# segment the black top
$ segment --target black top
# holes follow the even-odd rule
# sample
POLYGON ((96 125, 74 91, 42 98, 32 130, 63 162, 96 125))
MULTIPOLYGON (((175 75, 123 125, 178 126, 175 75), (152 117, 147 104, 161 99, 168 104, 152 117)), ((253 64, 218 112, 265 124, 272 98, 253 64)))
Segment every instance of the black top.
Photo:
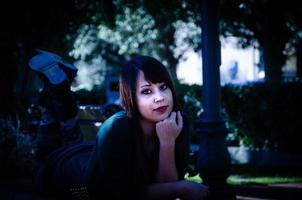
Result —
MULTIPOLYGON (((48 160, 48 164, 51 181, 54 185, 52 187, 63 192, 71 194, 75 197, 82 199, 88 198, 87 191, 89 194, 90 199, 102 199, 106 198, 113 199, 139 199, 148 183, 154 182, 156 172, 159 153, 159 144, 149 156, 137 151, 143 151, 138 146, 136 126, 129 117, 127 117, 124 111, 120 111, 109 118, 100 126, 95 143, 81 143, 68 148, 62 148, 53 153, 48 160), (145 161, 142 165, 138 161, 140 157, 145 161)), ((176 141, 176 165, 180 179, 184 179, 186 164, 186 159, 177 154, 187 155, 188 148, 188 144, 182 141, 186 135, 183 130, 181 134, 176 141), (185 144, 186 148, 179 148, 185 144), (179 153, 181 150, 186 152, 179 153)))

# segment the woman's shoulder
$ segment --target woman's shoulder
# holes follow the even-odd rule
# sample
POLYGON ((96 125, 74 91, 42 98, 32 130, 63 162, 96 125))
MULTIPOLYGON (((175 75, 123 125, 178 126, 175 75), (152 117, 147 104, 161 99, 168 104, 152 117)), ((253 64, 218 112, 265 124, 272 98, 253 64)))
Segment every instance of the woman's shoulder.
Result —
POLYGON ((114 114, 104 121, 103 125, 101 126, 116 126, 129 125, 130 121, 130 118, 127 116, 125 111, 120 111, 114 114))
POLYGON ((99 130, 97 135, 100 136, 111 135, 115 135, 115 133, 119 133, 123 132, 124 133, 128 132, 131 128, 130 118, 126 115, 125 111, 119 111, 104 121, 99 130))

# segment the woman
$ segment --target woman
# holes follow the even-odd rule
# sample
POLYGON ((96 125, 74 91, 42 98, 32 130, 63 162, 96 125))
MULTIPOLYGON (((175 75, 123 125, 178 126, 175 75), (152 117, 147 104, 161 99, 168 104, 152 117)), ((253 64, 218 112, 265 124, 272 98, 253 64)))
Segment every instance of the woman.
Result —
POLYGON ((37 148, 42 152, 39 160, 37 181, 43 188, 47 188, 49 193, 59 192, 64 198, 70 194, 73 198, 84 199, 99 199, 103 198, 114 199, 122 199, 126 198, 137 199, 203 199, 207 193, 207 187, 200 184, 184 180, 187 165, 188 145, 187 134, 185 129, 186 124, 179 110, 172 81, 166 68, 157 60, 151 57, 139 55, 135 57, 123 67, 120 79, 120 91, 121 101, 125 111, 118 112, 105 121, 102 125, 97 135, 96 142, 92 144, 82 142, 82 136, 75 118, 77 108, 69 88, 69 84, 74 76, 67 74, 74 74, 75 68, 65 63, 58 56, 41 50, 40 53, 31 59, 29 63, 32 69, 38 72, 45 82, 45 90, 51 99, 45 105, 47 113, 45 122, 41 124, 39 133, 42 139, 37 140, 37 148), (50 139, 57 142, 44 142, 50 139))

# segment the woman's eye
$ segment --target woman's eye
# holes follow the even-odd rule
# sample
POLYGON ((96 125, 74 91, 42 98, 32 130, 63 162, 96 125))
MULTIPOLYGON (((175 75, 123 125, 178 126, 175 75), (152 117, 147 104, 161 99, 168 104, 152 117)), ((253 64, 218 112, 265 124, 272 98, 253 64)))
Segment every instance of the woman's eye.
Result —
POLYGON ((145 89, 140 92, 143 94, 151 94, 152 91, 149 89, 145 89))
POLYGON ((165 84, 164 84, 160 86, 160 89, 163 90, 167 89, 167 85, 165 84))

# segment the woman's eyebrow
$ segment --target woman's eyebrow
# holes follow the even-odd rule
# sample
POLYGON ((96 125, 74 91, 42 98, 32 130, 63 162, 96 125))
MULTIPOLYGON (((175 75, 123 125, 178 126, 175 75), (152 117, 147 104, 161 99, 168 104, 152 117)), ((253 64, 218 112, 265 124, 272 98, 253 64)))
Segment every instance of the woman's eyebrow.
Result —
POLYGON ((140 86, 141 88, 146 87, 150 87, 152 85, 150 84, 145 84, 140 86))

